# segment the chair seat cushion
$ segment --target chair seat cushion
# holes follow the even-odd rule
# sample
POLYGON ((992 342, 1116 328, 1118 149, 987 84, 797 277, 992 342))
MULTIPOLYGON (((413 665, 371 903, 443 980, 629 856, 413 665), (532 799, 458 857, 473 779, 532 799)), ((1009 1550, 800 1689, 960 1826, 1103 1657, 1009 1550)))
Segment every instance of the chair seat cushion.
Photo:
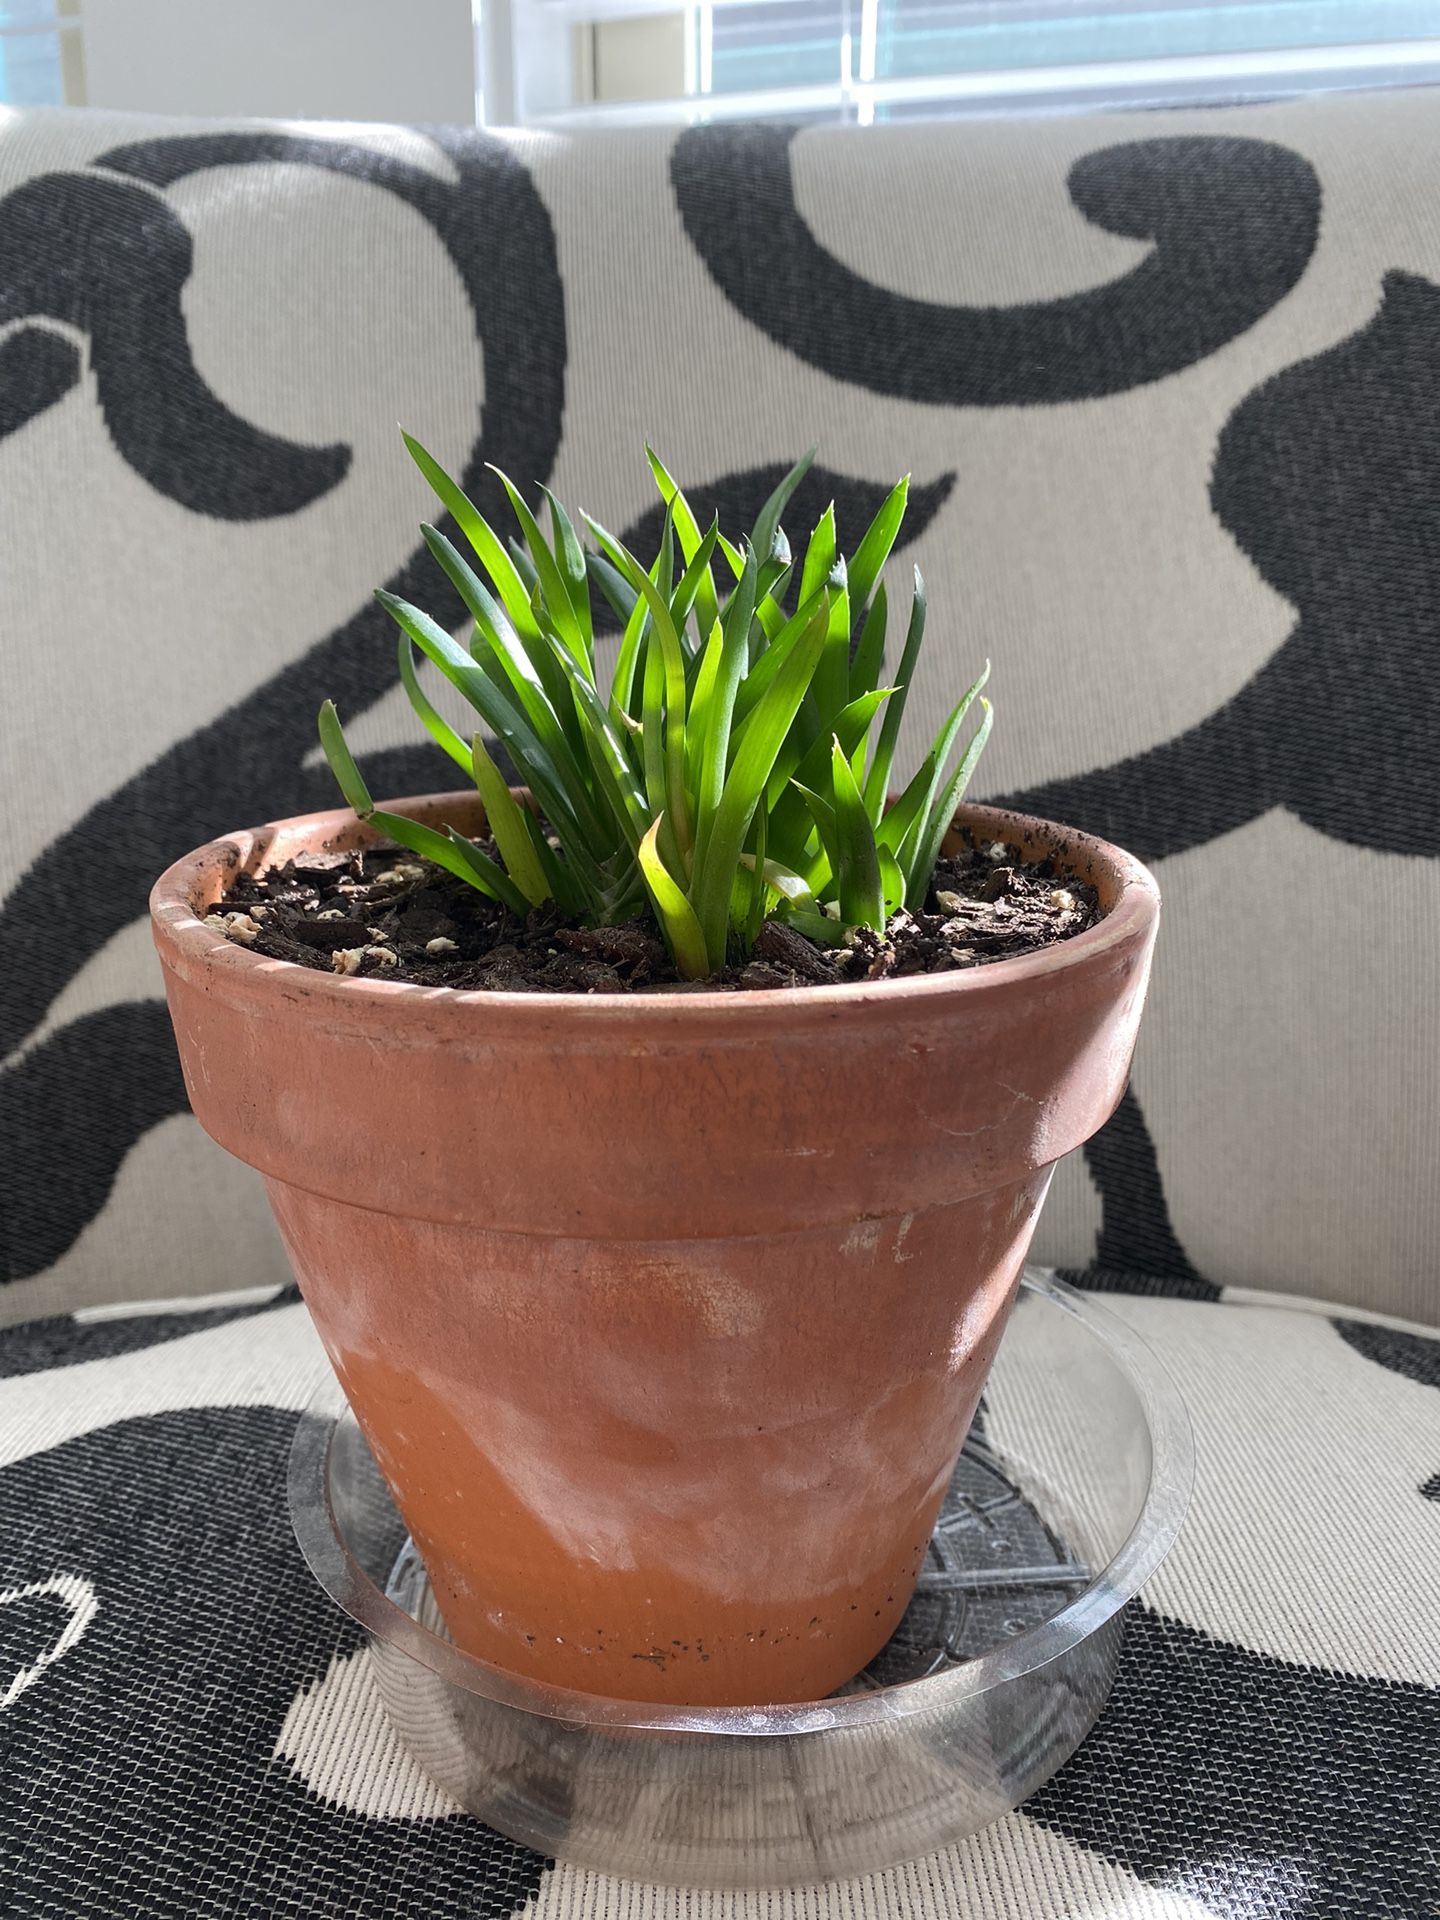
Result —
POLYGON ((1079 1753, 1029 1804, 968 1843, 872 1878, 784 1895, 729 1896, 644 1888, 551 1865, 457 1812, 401 1751, 375 1696, 359 1631, 318 1592, 291 1536, 282 1492, 291 1434, 327 1366, 300 1304, 285 1292, 34 1322, 0 1334, 0 1907, 10 1920, 235 1919, 530 1916, 535 1920, 838 1920, 850 1916, 1224 1920, 1414 1920, 1440 1897, 1440 1336, 1295 1300, 1127 1295, 1110 1301, 1177 1376, 1195 1422, 1199 1474, 1182 1542, 1135 1608, 1110 1707, 1079 1753))

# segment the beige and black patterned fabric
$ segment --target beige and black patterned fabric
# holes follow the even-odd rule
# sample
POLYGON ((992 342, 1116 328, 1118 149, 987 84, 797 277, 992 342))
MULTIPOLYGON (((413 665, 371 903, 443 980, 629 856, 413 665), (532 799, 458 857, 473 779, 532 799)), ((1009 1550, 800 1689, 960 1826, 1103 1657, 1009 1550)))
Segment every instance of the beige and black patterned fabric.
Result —
MULTIPOLYGON (((293 1429, 327 1365, 300 1305, 289 1295, 125 1317, 64 1316, 0 1332, 0 1905, 8 1920, 627 1920, 1332 1920, 1424 1920, 1440 1900, 1440 1338, 1298 1300, 1123 1298, 1111 1303, 1171 1369, 1194 1413, 1199 1471, 1192 1514, 1175 1552, 1132 1611, 1110 1707, 1080 1751, 1027 1806, 963 1845, 872 1878, 768 1896, 677 1893, 551 1866, 458 1812, 412 1765, 384 1719, 358 1632, 315 1587, 291 1534, 281 1493, 293 1429)), ((1008 1438, 996 1410, 986 1433, 1003 1450, 1008 1438)))
POLYGON ((0 1912, 19 1920, 952 1920, 1413 1920, 1440 1907, 1440 1338, 1440 833, 1440 105, 1419 93, 1196 112, 860 129, 729 126, 568 138, 19 114, 0 119, 0 797, 0 1912), (429 502, 393 431, 399 418, 496 508, 490 460, 642 536, 658 527, 638 447, 649 436, 701 506, 745 523, 798 449, 821 446, 796 510, 855 531, 900 470, 915 476, 903 553, 928 576, 934 636, 911 713, 910 755, 955 685, 988 653, 1000 717, 979 790, 1107 833, 1156 865, 1168 903, 1146 1034, 1121 1111, 1059 1174, 1036 1251, 1100 1287, 1170 1365, 1194 1411, 1200 1472, 1190 1525, 1133 1616, 1111 1708, 1075 1758, 1030 1804, 967 1845, 870 1880, 767 1897, 674 1893, 556 1869, 457 1814, 409 1764, 381 1718, 357 1635, 303 1571, 280 1499, 289 1440, 323 1369, 254 1179, 207 1143, 187 1114, 142 912, 152 875, 204 837, 333 799, 313 738, 320 698, 336 697, 377 792, 423 791, 448 778, 394 691, 393 649, 369 590, 382 583, 460 618, 414 532, 429 502))
POLYGON ((490 460, 629 529, 657 524, 639 445, 648 434, 699 502, 744 523, 796 450, 821 443, 797 516, 835 500, 843 537, 902 469, 915 475, 903 553, 926 571, 933 622, 907 752, 983 656, 993 657, 999 724, 977 788, 1102 831, 1155 863, 1168 902, 1151 1008, 1131 1091, 1112 1125, 1059 1175, 1036 1251, 1095 1282, 1209 1294, 1222 1284, 1288 1290, 1440 1321, 1440 961, 1440 201, 1440 107, 1420 91, 1211 111, 844 129, 735 126, 569 136, 179 123, 62 112, 0 120, 0 575, 6 695, 0 707, 0 1320, 284 1277, 257 1181, 206 1143, 187 1114, 142 914, 153 874, 206 836, 334 799, 313 744, 317 704, 337 698, 378 792, 426 790, 449 779, 402 704, 375 583, 460 616, 415 532, 428 500, 393 431, 401 419, 495 508, 490 460))

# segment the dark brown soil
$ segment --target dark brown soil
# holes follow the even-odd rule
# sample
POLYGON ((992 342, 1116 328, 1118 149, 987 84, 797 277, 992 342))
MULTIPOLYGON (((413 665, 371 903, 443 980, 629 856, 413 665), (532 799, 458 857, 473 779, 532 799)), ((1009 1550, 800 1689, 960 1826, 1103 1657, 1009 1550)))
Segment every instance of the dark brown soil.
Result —
MULTIPOLYGON (((264 956, 344 974, 460 989, 589 993, 686 990, 648 916, 618 927, 584 928, 562 919, 552 908, 532 912, 523 922, 459 880, 398 850, 380 848, 363 854, 306 857, 257 878, 241 875, 212 919, 231 938, 264 956)), ((964 969, 1035 950, 1080 932, 1101 917, 1093 887, 1059 876, 1050 862, 1027 866, 997 842, 940 862, 925 912, 896 914, 882 939, 862 928, 843 949, 826 949, 780 921, 766 922, 749 962, 731 966, 703 987, 742 991, 871 980, 964 969)))

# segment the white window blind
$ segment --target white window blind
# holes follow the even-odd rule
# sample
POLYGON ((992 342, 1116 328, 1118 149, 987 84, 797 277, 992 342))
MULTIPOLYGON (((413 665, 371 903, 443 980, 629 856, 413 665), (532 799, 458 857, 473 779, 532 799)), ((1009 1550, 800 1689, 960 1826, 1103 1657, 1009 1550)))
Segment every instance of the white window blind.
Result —
POLYGON ((484 0, 505 21, 512 72, 493 94, 517 121, 692 119, 753 114, 872 120, 923 112, 1231 99, 1349 85, 1411 84, 1440 80, 1440 0, 1147 0, 824 0, 718 0, 682 9, 653 0, 484 0))
MULTIPOLYGON (((872 121, 925 113, 1237 99, 1316 88, 1440 81, 1440 0, 939 0, 711 0, 678 8, 671 0, 381 0, 249 0, 240 8, 210 0, 84 0, 94 11, 96 99, 102 104, 186 111, 283 112, 422 119, 468 118, 469 60, 453 58, 473 38, 479 57, 475 86, 490 123, 563 124, 594 120, 688 120, 745 115, 872 121), (177 33, 169 43, 159 25, 174 9, 188 33, 205 30, 208 9, 220 9, 226 32, 242 51, 252 37, 266 73, 293 76, 301 51, 329 48, 321 70, 281 98, 239 59, 223 61, 218 80, 177 33), (128 76, 122 56, 132 34, 137 48, 128 76)), ((87 98, 80 0, 0 0, 0 105, 80 104, 87 98)))

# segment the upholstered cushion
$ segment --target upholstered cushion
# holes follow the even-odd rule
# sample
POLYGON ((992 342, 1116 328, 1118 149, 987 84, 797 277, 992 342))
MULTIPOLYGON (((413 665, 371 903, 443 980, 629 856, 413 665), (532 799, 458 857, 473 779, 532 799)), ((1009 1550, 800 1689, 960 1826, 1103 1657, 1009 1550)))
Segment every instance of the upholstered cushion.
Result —
POLYGON ((977 786, 1100 830, 1157 864, 1168 907, 1134 1089, 1112 1128, 1059 1175, 1038 1250, 1055 1262, 1294 1290, 1440 1319, 1440 1019, 1433 934, 1440 921, 1440 537, 1440 111, 1425 91, 1198 112, 812 130, 733 126, 567 137, 208 125, 79 114, 7 115, 0 124, 0 590, 5 674, 0 733, 0 1317, 11 1320, 92 1301, 281 1279, 284 1267, 256 1182, 203 1141, 188 1116, 142 916, 150 877, 206 836, 334 799, 313 747, 318 702, 336 696, 380 792, 425 789, 451 777, 394 692, 394 650, 371 586, 398 586, 459 617, 415 532, 430 503, 393 430, 401 418, 496 506, 490 459, 629 530, 653 512, 639 442, 649 434, 699 501, 745 523, 783 463, 814 440, 822 451, 796 511, 816 514, 833 493, 845 537, 900 470, 915 476, 904 552, 927 573, 933 622, 905 754, 988 653, 999 724, 977 786))
POLYGON ((383 1718, 357 1631, 320 1593, 301 1562, 283 1507, 286 1453, 299 1415, 326 1367, 302 1308, 287 1295, 129 1317, 58 1318, 0 1333, 0 1908, 15 1920, 280 1920, 419 1920, 531 1914, 535 1920, 960 1920, 1418 1920, 1440 1896, 1440 1663, 1440 1337, 1294 1300, 1126 1298, 1109 1303, 1160 1352, 1191 1404, 1199 1467, 1193 1510, 1179 1545, 1134 1610, 1110 1707, 1079 1753, 1026 1808, 963 1846, 867 1880, 772 1897, 668 1893, 551 1867, 454 1810, 412 1767, 383 1718))

